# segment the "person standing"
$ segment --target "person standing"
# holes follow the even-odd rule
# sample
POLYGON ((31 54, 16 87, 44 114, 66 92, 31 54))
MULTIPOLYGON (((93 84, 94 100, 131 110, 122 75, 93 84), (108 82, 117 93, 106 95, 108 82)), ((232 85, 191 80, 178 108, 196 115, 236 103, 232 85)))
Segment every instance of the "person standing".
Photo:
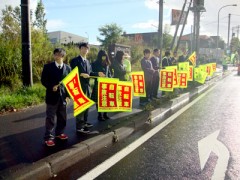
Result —
MULTIPOLYGON (((89 76, 96 76, 105 77, 104 73, 102 72, 93 72, 90 63, 87 59, 86 57, 89 51, 89 47, 88 43, 84 42, 82 43, 80 43, 79 47, 80 55, 72 59, 70 63, 71 68, 73 69, 77 66, 78 68, 81 87, 83 92, 86 96, 90 98, 90 89, 89 76)), ((93 126, 92 124, 87 122, 88 118, 88 109, 85 110, 85 111, 76 116, 76 131, 81 133, 85 133, 86 134, 90 132, 89 129, 89 128, 93 126)))
POLYGON ((177 51, 174 51, 173 54, 172 58, 171 56, 171 61, 172 65, 178 65, 178 55, 177 51))
MULTIPOLYGON (((109 68, 111 64, 108 56, 106 52, 107 51, 101 50, 98 53, 97 59, 92 63, 92 70, 95 72, 104 72, 105 76, 109 78, 111 78, 111 75, 110 68, 109 68)), ((98 111, 98 79, 96 78, 94 82, 94 84, 92 92, 91 99, 96 102, 96 108, 98 111)), ((100 112, 98 112, 98 120, 100 121, 104 121, 110 119, 110 118, 105 111, 103 114, 100 112)))
POLYGON ((144 72, 145 86, 146 93, 146 97, 140 97, 140 105, 143 106, 147 103, 150 102, 149 98, 151 97, 151 93, 152 83, 153 75, 155 72, 155 71, 152 66, 152 64, 150 60, 150 53, 151 53, 149 49, 145 49, 143 53, 144 53, 144 56, 142 60, 141 61, 141 67, 144 72))
POLYGON ((115 59, 113 62, 112 69, 113 67, 114 76, 112 77, 117 78, 121 81, 127 81, 125 74, 126 76, 126 70, 123 64, 123 62, 124 52, 122 51, 117 51, 115 59))
POLYGON ((162 60, 162 67, 164 70, 166 66, 171 66, 172 65, 170 56, 170 52, 168 50, 167 52, 166 50, 165 55, 162 60))
POLYGON ((127 53, 125 53, 124 56, 123 64, 125 68, 126 72, 126 73, 125 77, 127 81, 130 81, 131 79, 130 72, 131 74, 131 68, 130 55, 127 53))
POLYGON ((46 146, 55 146, 54 138, 55 114, 57 118, 57 121, 55 131, 55 137, 61 140, 65 140, 69 138, 64 132, 66 125, 67 115, 66 110, 66 106, 69 100, 69 96, 64 86, 60 82, 70 73, 71 69, 67 64, 63 63, 63 59, 66 54, 65 50, 61 48, 56 48, 53 52, 54 60, 55 61, 44 65, 43 70, 41 76, 41 81, 42 85, 46 88, 46 95, 45 99, 46 105, 46 111, 45 130, 45 134, 44 138, 46 146))
POLYGON ((158 49, 154 49, 153 51, 153 55, 150 60, 152 64, 152 66, 155 71, 153 75, 152 84, 151 98, 159 99, 157 95, 158 95, 159 83, 160 79, 159 70, 160 69, 159 64, 160 64, 159 60, 160 50, 158 49))

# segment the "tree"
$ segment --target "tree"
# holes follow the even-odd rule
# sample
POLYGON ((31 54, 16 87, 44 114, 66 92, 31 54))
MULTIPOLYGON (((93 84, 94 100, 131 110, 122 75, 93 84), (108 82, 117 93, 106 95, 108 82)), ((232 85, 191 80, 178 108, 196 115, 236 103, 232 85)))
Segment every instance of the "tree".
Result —
POLYGON ((112 24, 108 24, 103 26, 98 29, 100 33, 101 36, 103 36, 103 38, 97 37, 97 40, 100 41, 101 45, 105 48, 104 49, 108 50, 108 46, 111 44, 116 43, 121 39, 121 36, 123 32, 122 28, 116 25, 118 24, 114 23, 112 24))
POLYGON ((2 14, 0 22, 0 30, 1 28, 0 37, 0 85, 3 84, 7 84, 11 86, 15 85, 15 87, 18 83, 18 78, 20 77, 21 65, 21 42, 20 38, 21 32, 20 7, 13 8, 12 6, 7 6, 2 10, 2 14))
POLYGON ((231 52, 234 52, 240 48, 240 43, 238 38, 237 37, 233 37, 230 44, 231 50, 231 52))
POLYGON ((42 1, 38 2, 37 7, 35 13, 36 20, 34 21, 33 25, 40 29, 41 30, 45 33, 47 33, 46 24, 47 24, 47 20, 45 19, 44 6, 42 2, 40 2, 42 1))
POLYGON ((167 33, 164 33, 163 36, 163 48, 166 49, 170 47, 173 37, 173 36, 167 33))

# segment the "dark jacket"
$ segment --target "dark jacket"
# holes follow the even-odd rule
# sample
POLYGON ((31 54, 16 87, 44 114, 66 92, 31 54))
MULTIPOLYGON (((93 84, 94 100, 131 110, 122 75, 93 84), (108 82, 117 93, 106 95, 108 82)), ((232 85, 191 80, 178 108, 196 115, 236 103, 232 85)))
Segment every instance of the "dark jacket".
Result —
POLYGON ((163 70, 166 66, 172 66, 171 58, 166 56, 164 57, 163 57, 162 62, 162 66, 163 70))
POLYGON ((158 59, 154 56, 152 56, 150 60, 152 64, 152 66, 154 70, 158 70, 159 68, 159 59, 158 59))
MULTIPOLYGON (((107 77, 111 78, 112 77, 111 74, 109 66, 104 67, 99 61, 94 61, 92 64, 92 70, 95 72, 103 72, 106 76, 107 77)), ((93 89, 92 92, 91 99, 96 102, 98 101, 98 78, 95 78, 94 83, 93 89)))
POLYGON ((126 73, 125 66, 124 68, 123 64, 119 63, 118 61, 114 60, 112 67, 114 72, 114 78, 118 78, 120 81, 127 81, 126 76, 125 78, 126 73))
POLYGON ((152 66, 152 65, 151 61, 144 58, 141 60, 141 65, 143 72, 144 70, 144 75, 145 81, 152 81, 153 75, 155 71, 152 66))
POLYGON ((67 96, 69 97, 67 91, 63 85, 60 85, 57 91, 55 92, 54 93, 53 88, 54 86, 59 84, 61 80, 62 80, 69 74, 71 70, 70 66, 63 64, 63 68, 62 69, 60 74, 59 72, 59 70, 56 66, 55 62, 52 62, 48 64, 45 64, 43 69, 41 77, 41 81, 42 85, 46 87, 46 95, 45 102, 48 104, 55 105, 58 101, 60 97, 64 103, 67 96), (58 75, 61 74, 60 76, 58 75))
POLYGON ((73 58, 70 63, 71 68, 74 69, 77 65, 78 67, 81 87, 85 95, 90 96, 90 85, 89 83, 90 79, 88 78, 84 78, 80 76, 81 73, 85 73, 90 75, 91 76, 98 76, 98 73, 97 72, 93 72, 92 69, 92 68, 89 61, 87 59, 86 62, 86 69, 83 67, 85 66, 83 60, 81 56, 80 56, 73 58))

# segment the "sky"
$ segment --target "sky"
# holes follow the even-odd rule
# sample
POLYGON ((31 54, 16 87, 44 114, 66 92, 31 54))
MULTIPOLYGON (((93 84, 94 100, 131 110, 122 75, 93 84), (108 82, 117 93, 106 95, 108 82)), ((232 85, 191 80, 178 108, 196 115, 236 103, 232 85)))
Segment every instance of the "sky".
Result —
MULTIPOLYGON (((48 32, 57 31, 64 31, 88 38, 91 44, 99 44, 97 37, 101 37, 98 28, 107 24, 115 23, 127 33, 134 33, 155 32, 157 31, 159 14, 158 7, 158 0, 93 0, 89 1, 83 0, 42 0, 45 8, 47 23, 47 28, 48 32)), ((240 25, 240 0, 205 0, 205 6, 206 12, 201 13, 200 26, 200 35, 217 36, 217 30, 218 12, 220 9, 219 17, 219 35, 227 42, 228 30, 228 16, 231 12, 231 29, 230 38, 232 31, 232 27, 234 27, 234 32, 238 32, 236 26, 240 25), (231 6, 225 7, 220 10, 222 6, 236 4, 239 6, 231 6)), ((175 31, 175 26, 170 26, 171 22, 171 9, 177 9, 181 10, 185 0, 164 0, 163 19, 163 24, 170 32, 173 35, 175 31)), ((1 0, 0 9, 3 9, 6 5, 19 6, 21 1, 22 0, 1 0)), ((191 33, 191 27, 193 23, 193 13, 190 12, 183 34, 191 33)), ((30 0, 30 7, 34 12, 38 0, 30 0)))

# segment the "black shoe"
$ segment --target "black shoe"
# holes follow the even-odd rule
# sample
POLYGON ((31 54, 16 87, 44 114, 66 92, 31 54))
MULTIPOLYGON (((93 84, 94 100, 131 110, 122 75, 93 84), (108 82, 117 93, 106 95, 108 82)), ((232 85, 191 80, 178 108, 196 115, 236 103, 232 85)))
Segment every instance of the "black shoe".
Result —
POLYGON ((101 121, 105 121, 105 120, 102 116, 98 116, 98 120, 101 121))
POLYGON ((89 129, 86 127, 84 127, 80 129, 75 130, 77 131, 77 132, 86 134, 90 133, 89 129))
POLYGON ((106 114, 104 114, 103 117, 104 119, 109 120, 111 118, 106 114))

